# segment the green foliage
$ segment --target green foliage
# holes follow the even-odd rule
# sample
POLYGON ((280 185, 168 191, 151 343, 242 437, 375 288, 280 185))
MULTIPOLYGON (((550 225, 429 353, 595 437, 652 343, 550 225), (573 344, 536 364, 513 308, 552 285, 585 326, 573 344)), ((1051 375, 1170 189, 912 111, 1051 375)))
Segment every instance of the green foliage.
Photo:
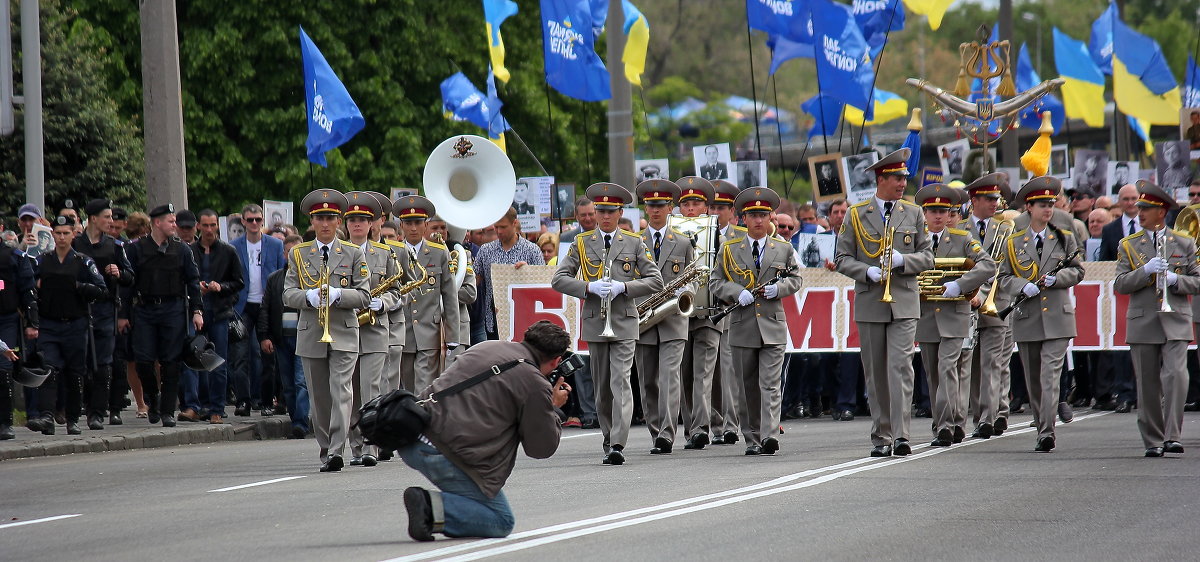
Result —
MULTIPOLYGON (((57 209, 66 198, 81 204, 92 198, 107 197, 132 208, 143 208, 145 199, 142 138, 134 123, 118 113, 117 106, 106 93, 102 72, 103 43, 89 24, 57 0, 42 0, 41 5, 41 23, 45 197, 47 206, 57 209)), ((25 201, 25 164, 23 106, 16 106, 16 134, 0 138, 0 208, 13 212, 25 201)), ((21 84, 20 64, 14 64, 18 92, 21 84)), ((14 38, 19 37, 18 19, 14 17, 14 38)), ((14 59, 20 61, 18 40, 14 46, 14 59)), ((17 2, 12 1, 13 15, 17 14, 17 2)))

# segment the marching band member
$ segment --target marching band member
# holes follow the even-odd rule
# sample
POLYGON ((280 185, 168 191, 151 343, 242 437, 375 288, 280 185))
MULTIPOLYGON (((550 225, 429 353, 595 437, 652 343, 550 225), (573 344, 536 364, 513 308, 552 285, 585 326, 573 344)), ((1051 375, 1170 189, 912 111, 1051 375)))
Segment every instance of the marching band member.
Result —
POLYGON ((923 208, 935 263, 938 258, 968 258, 974 261, 974 267, 957 279, 946 282, 939 296, 943 298, 963 298, 957 301, 934 301, 921 294, 921 316, 917 324, 916 335, 932 398, 935 437, 930 446, 945 447, 965 439, 966 394, 963 390, 968 381, 960 367, 960 360, 963 350, 963 341, 968 335, 971 306, 964 296, 976 290, 995 274, 995 263, 967 231, 948 227, 952 208, 960 208, 966 197, 965 191, 940 184, 932 184, 922 188, 916 193, 915 202, 923 208))
MULTIPOLYGON (((735 372, 733 354, 729 339, 729 320, 724 318, 720 325, 721 335, 719 340, 717 368, 713 371, 710 425, 713 436, 712 444, 735 444, 742 426, 739 422, 739 406, 744 400, 744 390, 735 372)), ((717 225, 720 236, 714 237, 715 249, 718 255, 723 244, 730 239, 743 236, 747 229, 736 224, 737 220, 734 204, 739 189, 733 184, 724 180, 713 181, 714 193, 709 206, 709 213, 717 217, 717 225)))
MULTIPOLYGON (((459 323, 458 287, 454 286, 453 277, 449 269, 450 255, 445 245, 426 240, 426 221, 436 213, 433 203, 423 196, 402 196, 393 203, 393 213, 400 219, 404 243, 428 274, 427 288, 415 290, 408 294, 409 303, 403 307, 408 328, 404 345, 401 367, 401 379, 403 387, 417 393, 425 388, 441 373, 443 359, 447 351, 455 349, 458 345, 457 330, 459 323), (443 325, 449 329, 444 338, 442 332, 443 325)), ((407 273, 412 280, 421 277, 411 268, 407 273)))
POLYGON ((336 238, 343 211, 349 207, 346 195, 332 189, 318 189, 303 197, 301 208, 309 213, 316 236, 315 240, 296 245, 288 257, 290 264, 284 283, 284 305, 299 310, 296 352, 302 359, 309 396, 313 426, 322 461, 321 472, 338 472, 344 466, 343 455, 347 443, 351 414, 353 373, 360 345, 356 309, 369 307, 368 286, 370 270, 360 248, 336 238), (327 332, 333 341, 320 341, 327 332))
POLYGON ((663 289, 662 278, 649 250, 636 234, 617 228, 622 206, 633 201, 633 197, 625 187, 611 183, 595 183, 584 194, 596 207, 599 228, 578 235, 553 276, 552 287, 561 293, 585 300, 580 311, 582 339, 588 343, 596 395, 596 407, 603 437, 604 464, 621 465, 626 461, 623 453, 632 420, 633 402, 630 378, 635 346, 639 331, 635 300, 663 289))
POLYGON ((1084 271, 1077 261, 1077 244, 1071 230, 1057 227, 1051 222, 1054 215, 1054 202, 1062 188, 1059 178, 1043 176, 1029 180, 1017 194, 1014 203, 1025 207, 1029 227, 1017 231, 1007 239, 999 280, 1001 288, 1011 294, 1022 293, 1031 302, 1016 309, 1013 321, 1013 331, 1024 370, 1030 403, 1038 433, 1035 451, 1049 452, 1056 446, 1054 430, 1060 395, 1060 376, 1069 340, 1076 336, 1074 308, 1068 289, 1083 280, 1084 271))
POLYGON ((1139 220, 1142 230, 1123 239, 1120 244, 1114 288, 1117 293, 1130 295, 1126 316, 1126 340, 1130 347, 1139 398, 1138 425, 1145 447, 1145 457, 1161 457, 1165 453, 1184 453, 1180 442, 1188 382, 1187 363, 1187 347, 1193 336, 1191 307, 1188 295, 1200 294, 1200 268, 1197 264, 1195 241, 1179 231, 1165 229, 1165 215, 1177 205, 1173 198, 1155 184, 1140 179, 1137 183, 1139 220))
MULTIPOLYGON (((642 332, 636 346, 636 354, 644 418, 654 444, 650 454, 671 454, 673 446, 680 407, 681 364, 688 333, 688 316, 674 314, 642 332)), ((665 285, 672 282, 689 267, 695 257, 690 239, 682 233, 668 227, 668 217, 680 193, 679 187, 670 181, 657 179, 643 182, 636 187, 636 195, 642 202, 646 211, 647 227, 641 234, 642 241, 650 250, 665 285)))
POLYGON ((788 243, 770 236, 770 215, 779 205, 779 197, 772 189, 754 186, 742 191, 735 199, 734 206, 742 216, 747 228, 745 234, 725 242, 710 277, 711 290, 720 300, 738 305, 731 314, 729 336, 739 385, 744 388, 744 400, 738 405, 742 433, 747 442, 746 455, 774 454, 778 450, 782 394, 781 381, 783 357, 787 334, 783 307, 780 299, 796 293, 801 288, 801 279, 794 273, 798 268, 794 250, 788 243))
MULTIPOLYGON (((728 320, 714 324, 709 318, 713 304, 710 291, 708 302, 697 302, 695 311, 688 321, 688 340, 685 344, 681 368, 681 389, 680 412, 687 439, 684 449, 703 449, 709 442, 710 421, 713 417, 712 398, 720 389, 714 389, 714 373, 722 363, 718 360, 723 327, 728 325, 728 320)), ((678 205, 683 217, 695 218, 708 213, 715 191, 710 181, 695 176, 679 178, 677 185, 680 189, 678 205)), ((711 257, 717 255, 721 239, 715 231, 712 236, 717 246, 706 249, 711 257)), ((721 426, 711 426, 714 433, 713 442, 724 442, 721 426)), ((735 440, 737 433, 731 433, 735 440)))
POLYGON ((908 437, 914 378, 912 361, 915 333, 920 311, 918 298, 917 275, 933 265, 933 257, 924 219, 918 207, 902 199, 909 173, 905 164, 911 151, 903 148, 888 155, 868 168, 875 171, 877 187, 875 197, 852 206, 846 218, 850 225, 838 237, 835 261, 837 271, 855 280, 854 314, 860 337, 860 353, 868 386, 868 401, 872 416, 872 456, 908 455, 912 452, 908 437))
MULTIPOLYGON (((370 239, 371 230, 383 213, 378 200, 369 192, 353 191, 346 194, 348 205, 344 214, 349 242, 361 249, 369 271, 367 287, 370 293, 367 308, 361 312, 371 314, 372 321, 359 324, 359 349, 353 376, 353 401, 351 413, 351 425, 356 424, 358 411, 362 404, 383 393, 386 361, 389 341, 387 310, 399 301, 399 290, 393 283, 390 288, 375 294, 384 281, 394 279, 399 271, 389 246, 370 239)), ((351 466, 376 466, 379 456, 378 446, 364 445, 362 433, 356 428, 350 431, 351 466)))

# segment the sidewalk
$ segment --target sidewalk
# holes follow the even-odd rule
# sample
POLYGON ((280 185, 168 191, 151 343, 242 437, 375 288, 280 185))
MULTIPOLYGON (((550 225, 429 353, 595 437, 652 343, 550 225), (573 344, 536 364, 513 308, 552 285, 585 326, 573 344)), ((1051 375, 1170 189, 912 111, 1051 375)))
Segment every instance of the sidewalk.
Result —
POLYGON ((133 409, 122 413, 123 425, 105 425, 105 429, 97 431, 88 429, 84 423, 82 435, 67 435, 65 426, 57 426, 55 435, 45 435, 14 424, 15 439, 0 441, 0 461, 12 459, 96 452, 165 447, 189 444, 283 438, 289 434, 291 426, 289 415, 262 417, 256 413, 252 416, 226 418, 226 423, 215 425, 204 422, 179 422, 175 428, 164 428, 161 423, 151 426, 145 418, 135 418, 133 409))

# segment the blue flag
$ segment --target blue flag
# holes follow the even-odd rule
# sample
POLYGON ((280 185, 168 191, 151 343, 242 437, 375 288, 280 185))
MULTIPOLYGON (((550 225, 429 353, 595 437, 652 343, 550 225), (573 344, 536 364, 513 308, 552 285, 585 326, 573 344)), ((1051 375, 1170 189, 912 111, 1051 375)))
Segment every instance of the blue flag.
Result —
POLYGON ((881 51, 889 33, 903 30, 905 25, 905 11, 900 0, 853 0, 853 11, 855 20, 871 48, 873 59, 881 51))
POLYGON ((495 77, 490 68, 487 83, 487 99, 488 121, 487 129, 489 138, 494 139, 499 139, 502 134, 512 128, 503 116, 500 111, 504 104, 498 99, 495 83, 495 77))
POLYGON ((817 72, 822 91, 854 107, 865 108, 864 120, 874 119, 873 87, 874 74, 868 46, 853 18, 849 7, 826 0, 811 0, 813 30, 819 30, 815 35, 817 72))
POLYGON ((746 9, 749 26, 772 35, 780 35, 797 42, 810 42, 813 35, 809 5, 809 0, 746 0, 746 9))
POLYGON ((442 82, 440 86, 443 103, 443 108, 450 117, 459 121, 468 121, 484 129, 488 129, 490 113, 487 98, 470 81, 462 72, 458 72, 442 82))
POLYGON ((1089 54, 1104 75, 1112 75, 1113 35, 1113 23, 1118 17, 1118 12, 1115 3, 1110 0, 1109 6, 1095 21, 1092 26, 1088 46, 1089 54))
MULTIPOLYGON (((1020 126, 1036 130, 1041 124, 1041 113, 1045 111, 1051 111, 1052 123, 1055 131, 1061 131, 1065 121, 1065 114, 1062 100, 1051 94, 1047 94, 1031 105, 1022 110, 1019 117, 1020 126)), ((1023 43, 1020 48, 1015 77, 1015 83, 1017 91, 1026 91, 1040 83, 1041 79, 1033 68, 1026 44, 1023 43)))
POLYGON ((1189 54, 1188 66, 1186 70, 1182 106, 1188 108, 1200 106, 1200 71, 1191 55, 1189 54))
POLYGON ((770 76, 774 74, 784 62, 794 58, 814 58, 814 48, 812 42, 797 42, 780 35, 770 35, 767 41, 767 45, 772 51, 772 59, 769 71, 770 76))
POLYGON ((327 163, 324 154, 348 141, 365 126, 365 121, 360 111, 341 82, 318 49, 301 27, 299 31, 306 96, 308 135, 306 142, 308 160, 324 167, 327 163))
POLYGON ((906 165, 911 174, 917 173, 920 169, 921 145, 920 130, 910 130, 901 148, 910 148, 910 158, 906 161, 906 165))
POLYGON ((541 0, 541 9, 546 79, 550 86, 565 95, 585 101, 600 101, 612 98, 608 71, 594 49, 593 21, 591 14, 591 4, 586 0, 541 0))
POLYGON ((801 109, 816 118, 814 125, 809 129, 808 138, 820 135, 827 136, 832 136, 836 133, 845 105, 844 103, 828 95, 819 94, 802 103, 801 109))

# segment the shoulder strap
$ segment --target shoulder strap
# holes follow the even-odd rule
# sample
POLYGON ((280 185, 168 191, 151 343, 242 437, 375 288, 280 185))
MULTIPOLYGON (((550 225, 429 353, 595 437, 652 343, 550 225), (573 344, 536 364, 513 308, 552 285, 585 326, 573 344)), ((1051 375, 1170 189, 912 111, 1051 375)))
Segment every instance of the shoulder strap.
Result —
POLYGON ((436 403, 446 397, 463 391, 482 382, 491 377, 502 373, 520 364, 528 362, 523 358, 497 365, 493 365, 489 368, 467 379, 449 387, 436 392, 430 396, 429 402, 436 403))

